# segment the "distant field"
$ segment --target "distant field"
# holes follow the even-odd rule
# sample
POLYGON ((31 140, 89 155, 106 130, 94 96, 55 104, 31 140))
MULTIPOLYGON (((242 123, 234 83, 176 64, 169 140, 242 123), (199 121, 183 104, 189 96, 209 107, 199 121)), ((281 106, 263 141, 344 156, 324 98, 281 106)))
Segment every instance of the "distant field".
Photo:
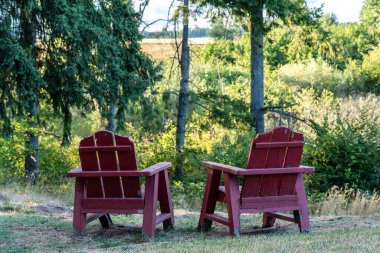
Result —
MULTIPOLYGON (((142 49, 145 53, 149 55, 154 59, 159 61, 162 60, 168 59, 174 57, 176 50, 175 40, 173 39, 143 39, 142 44, 142 49)), ((212 39, 210 38, 191 38, 189 42, 191 47, 192 46, 203 46, 212 41, 212 39)), ((180 45, 180 40, 178 42, 180 45)))

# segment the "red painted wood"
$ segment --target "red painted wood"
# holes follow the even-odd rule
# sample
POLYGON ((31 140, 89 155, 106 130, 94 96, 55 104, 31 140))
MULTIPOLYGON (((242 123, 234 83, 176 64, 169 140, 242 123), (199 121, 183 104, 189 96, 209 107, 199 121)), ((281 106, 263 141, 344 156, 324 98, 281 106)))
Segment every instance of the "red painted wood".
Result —
POLYGON ((208 172, 205 189, 202 205, 201 213, 199 222, 198 227, 198 229, 202 230, 206 230, 210 228, 212 224, 212 220, 207 218, 206 214, 213 214, 215 209, 216 203, 217 202, 219 189, 218 188, 220 183, 221 175, 221 171, 212 169, 209 169, 208 172))
POLYGON ((203 162, 202 165, 208 167, 208 175, 199 226, 201 228, 205 227, 206 221, 209 221, 208 229, 213 221, 229 226, 231 235, 239 235, 240 224, 239 219, 241 213, 264 213, 263 218, 263 227, 272 227, 276 219, 282 219, 298 223, 301 231, 308 231, 310 228, 308 215, 306 195, 304 186, 303 177, 303 173, 311 173, 315 171, 314 167, 304 166, 300 166, 303 146, 303 138, 302 134, 294 132, 287 128, 283 127, 278 127, 269 132, 259 135, 252 141, 246 170, 232 166, 211 162, 203 162), (226 202, 228 211, 228 220, 220 216, 214 214, 215 201, 226 202), (244 176, 243 187, 239 190, 237 176, 244 176), (293 211, 294 217, 277 213, 271 213, 280 211, 293 211), (225 187, 219 186, 220 176, 223 171, 224 177, 224 181, 225 187), (213 175, 218 172, 217 176, 213 181, 213 175), (208 205, 211 209, 207 210, 208 205))
POLYGON ((91 210, 92 209, 103 210, 103 212, 107 212, 108 209, 116 210, 119 209, 143 209, 144 207, 144 199, 142 198, 119 198, 100 199, 94 198, 96 199, 86 199, 82 200, 82 209, 87 209, 91 210))
POLYGON ((81 141, 79 151, 82 168, 75 169, 67 173, 67 176, 76 178, 75 191, 74 216, 73 223, 74 231, 79 234, 85 232, 86 215, 91 213, 88 223, 97 217, 104 218, 104 214, 111 213, 122 214, 143 213, 143 233, 145 237, 151 239, 154 233, 155 228, 158 223, 163 222, 165 229, 174 226, 174 217, 171 196, 169 180, 167 169, 172 165, 168 162, 159 163, 140 171, 137 170, 137 162, 134 144, 126 137, 115 135, 111 132, 105 131, 100 131, 91 136, 86 138, 81 141), (145 194, 143 193, 139 184, 139 177, 146 176, 146 181, 145 194), (156 217, 157 201, 160 201, 161 214, 156 217))
MULTIPOLYGON (((100 171, 96 151, 90 152, 85 152, 79 151, 80 160, 82 169, 84 171, 100 171)), ((85 193, 87 197, 91 197, 95 198, 104 197, 102 179, 100 178, 93 178, 89 179, 86 179, 86 191, 85 193)), ((95 146, 95 141, 94 136, 89 136, 91 137, 84 138, 80 143, 80 147, 91 147, 95 146)))
POLYGON ((268 168, 262 169, 264 168, 247 169, 243 169, 227 165, 219 164, 220 163, 207 162, 203 162, 208 168, 212 168, 213 169, 222 171, 229 174, 238 175, 243 175, 247 176, 252 175, 260 175, 281 174, 288 174, 307 173, 311 173, 315 172, 315 168, 314 167, 306 166, 292 167, 284 168, 268 168))
MULTIPOLYGON (((266 168, 282 168, 284 167, 287 148, 286 146, 282 147, 275 147, 269 148, 267 157, 266 168)), ((260 196, 276 196, 281 182, 282 175, 267 175, 263 177, 260 193, 260 196)), ((271 142, 285 142, 289 140, 292 131, 290 129, 283 127, 273 128, 272 133, 271 142)))
POLYGON ((226 200, 227 204, 230 234, 234 236, 239 236, 240 232, 240 198, 238 180, 236 175, 228 174, 224 174, 224 179, 226 194, 226 200))
POLYGON ((81 178, 76 178, 75 183, 75 192, 74 203, 73 224, 73 229, 75 234, 81 234, 85 232, 86 220, 86 213, 82 213, 81 210, 81 204, 85 194, 84 189, 85 184, 85 180, 81 178))
MULTIPOLYGON (((136 155, 135 146, 133 142, 129 140, 129 138, 119 135, 115 135, 115 139, 116 145, 123 145, 132 147, 132 151, 127 151, 121 150, 117 152, 117 154, 119 161, 120 171, 137 171, 138 169, 136 155)), ((141 192, 139 180, 138 178, 134 178, 124 177, 122 179, 123 189, 125 197, 136 197, 141 196, 141 192)))
MULTIPOLYGON (((97 151, 99 161, 100 171, 117 171, 119 170, 115 151, 110 150, 110 151, 97 151)), ((105 177, 107 178, 102 178, 103 182, 104 193, 106 198, 120 198, 124 196, 122 191, 120 178, 116 177, 112 178, 105 177)), ((96 146, 115 146, 114 138, 114 134, 109 131, 100 131, 94 134, 96 143, 96 146)))
MULTIPOLYGON (((256 143, 265 142, 270 142, 272 134, 271 132, 257 135, 255 139, 252 141, 250 151, 246 168, 249 169, 261 168, 265 168, 266 166, 268 151, 268 149, 255 149, 256 143)), ((263 176, 252 176, 250 177, 244 177, 243 187, 242 192, 242 196, 249 196, 253 197, 255 196, 259 196, 261 187, 262 179, 263 181, 263 176)))
MULTIPOLYGON (((169 178, 167 170, 166 170, 159 172, 159 179, 158 198, 160 206, 161 215, 164 215, 169 214, 166 219, 162 220, 164 229, 168 229, 173 227, 174 225, 174 214, 172 206, 172 202, 170 189, 169 178)), ((158 223, 160 222, 155 222, 158 223)))
POLYGON ((132 151, 132 147, 130 146, 97 146, 95 147, 81 147, 80 146, 79 151, 83 152, 100 151, 132 151))
POLYGON ((295 222, 296 223, 294 216, 286 214, 275 212, 268 212, 270 213, 265 213, 269 216, 275 218, 280 218, 280 219, 292 222, 295 222))
POLYGON ((143 221, 143 235, 145 239, 152 239, 155 230, 156 224, 157 199, 158 197, 158 183, 159 178, 157 174, 154 175, 146 178, 146 184, 145 188, 146 192, 150 192, 152 194, 146 194, 145 199, 145 203, 143 221))
MULTIPOLYGON (((287 151, 287 155, 286 155, 284 167, 295 167, 299 166, 301 161, 303 149, 303 145, 299 147, 289 147, 287 151)), ((297 178, 297 175, 283 175, 281 184, 279 188, 279 195, 295 194, 295 186, 297 178)), ((303 135, 299 133, 293 132, 290 137, 290 141, 292 142, 296 142, 303 141, 303 135)))
MULTIPOLYGON (((297 147, 303 147, 304 143, 305 142, 299 141, 301 142, 292 141, 294 142, 281 141, 283 142, 279 141, 276 142, 274 141, 270 142, 268 142, 256 143, 255 146, 256 149, 265 148, 280 148, 297 147)), ((276 130, 278 130, 277 128, 276 130)))
POLYGON ((310 231, 310 228, 308 210, 307 199, 304 185, 303 174, 299 173, 297 177, 296 186, 296 193, 298 197, 298 201, 300 206, 300 210, 296 210, 299 212, 299 217, 296 218, 299 220, 299 227, 301 232, 306 232, 310 231))
POLYGON ((215 214, 205 214, 205 218, 208 220, 214 221, 224 225, 229 226, 229 219, 219 215, 215 214))

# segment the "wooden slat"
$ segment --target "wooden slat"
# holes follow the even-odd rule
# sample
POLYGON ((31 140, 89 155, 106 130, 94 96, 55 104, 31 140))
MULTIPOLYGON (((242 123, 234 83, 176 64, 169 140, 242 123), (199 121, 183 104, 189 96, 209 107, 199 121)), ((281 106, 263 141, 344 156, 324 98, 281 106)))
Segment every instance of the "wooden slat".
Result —
POLYGON ((107 212, 110 210, 120 210, 143 209, 144 207, 144 199, 142 198, 122 198, 106 199, 93 198, 89 199, 86 199, 82 200, 82 209, 91 210, 103 210, 103 212, 107 212))
POLYGON ((71 171, 66 174, 70 177, 134 177, 149 176, 153 175, 151 171, 84 171, 78 170, 76 171, 71 171))
POLYGON ((294 216, 287 214, 280 213, 276 212, 270 212, 267 214, 271 217, 280 219, 292 222, 296 222, 295 218, 294 217, 294 216))
MULTIPOLYGON (((286 155, 284 167, 295 167, 300 166, 301 158, 302 158, 303 146, 299 146, 301 147, 289 147, 286 155)), ((279 185, 278 195, 284 195, 293 194, 295 191, 295 187, 296 183, 297 175, 283 175, 282 178, 280 186, 279 185)), ((293 132, 290 137, 290 141, 297 142, 303 141, 303 135, 299 133, 293 132)))
MULTIPOLYGON (((98 161, 97 154, 95 151, 91 152, 83 152, 79 151, 81 166, 83 171, 100 171, 98 161)), ((86 179, 86 189, 85 196, 95 198, 99 198, 104 196, 102 184, 102 179, 100 178, 93 178, 89 179, 86 179)), ((91 147, 95 146, 95 141, 94 136, 90 136, 85 138, 81 140, 80 145, 80 147, 91 147)))
MULTIPOLYGON (((298 210, 298 201, 283 201, 263 202, 252 202, 254 203, 244 202, 242 200, 241 207, 243 209, 257 209, 264 210, 268 208, 276 208, 272 211, 279 211, 281 208, 286 207, 292 207, 296 206, 298 210)), ((291 210, 295 210, 295 209, 291 209, 291 210)))
POLYGON ((278 196, 260 197, 245 197, 241 198, 242 203, 251 203, 272 202, 291 201, 297 201, 297 195, 286 195, 284 196, 278 196))
MULTIPOLYGON (((248 158, 247 167, 246 165, 247 170, 258 168, 265 168, 268 153, 268 149, 255 149, 256 143, 265 142, 269 142, 271 138, 272 133, 260 134, 252 141, 250 151, 248 158)), ((244 178, 242 193, 242 196, 251 196, 249 197, 259 196, 261 185, 262 180, 263 176, 259 175, 259 176, 248 176, 244 178)))
POLYGON ((130 146, 97 146, 95 147, 81 147, 78 149, 80 152, 84 152, 101 151, 132 151, 132 147, 130 146))
MULTIPOLYGON (((123 197, 122 188, 120 178, 105 177, 107 178, 103 178, 103 182, 104 192, 106 198, 110 198, 123 197)), ((97 152, 99 161, 99 166, 101 171, 119 171, 115 152, 97 152)), ((100 147, 109 146, 113 147, 115 145, 114 140, 114 134, 109 131, 100 131, 94 134, 96 141, 96 146, 102 146, 100 147)))
MULTIPOLYGON (((115 142, 117 146, 131 146, 131 151, 118 150, 117 153, 120 171, 138 171, 138 167, 137 163, 135 147, 134 143, 127 137, 122 136, 118 135, 115 135, 115 142)), ((141 196, 141 191, 140 187, 139 178, 122 178, 122 185, 125 198, 126 197, 137 197, 141 196)))
POLYGON ((301 147, 305 144, 304 143, 303 141, 296 141, 292 142, 268 142, 256 143, 255 148, 259 149, 264 148, 279 148, 296 147, 301 147))
MULTIPOLYGON (((265 167, 268 168, 283 168, 284 166, 287 149, 286 147, 270 147, 268 151, 267 161, 265 167)), ((273 196, 277 195, 281 180, 281 175, 267 175, 263 177, 261 188, 260 191, 260 196, 273 196)), ((289 141, 292 132, 290 129, 283 127, 273 128, 272 133, 271 142, 284 142, 289 141)))
POLYGON ((226 218, 216 214, 205 214, 204 216, 206 219, 214 221, 227 226, 229 225, 229 220, 226 218))
POLYGON ((156 225, 157 225, 165 220, 169 219, 170 217, 171 219, 171 213, 161 213, 161 214, 156 216, 156 225))
POLYGON ((286 211, 291 211, 298 210, 301 208, 297 205, 292 205, 294 206, 282 206, 259 208, 249 208, 251 207, 243 208, 243 206, 240 210, 240 213, 258 213, 269 212, 286 211))
POLYGON ((238 173, 238 175, 261 175, 280 174, 288 174, 307 173, 311 173, 315 171, 315 169, 314 167, 306 166, 302 166, 298 167, 280 168, 274 168, 258 169, 246 170, 238 173))
POLYGON ((87 224, 95 220, 104 215, 106 215, 106 213, 87 213, 86 220, 86 224, 87 224))

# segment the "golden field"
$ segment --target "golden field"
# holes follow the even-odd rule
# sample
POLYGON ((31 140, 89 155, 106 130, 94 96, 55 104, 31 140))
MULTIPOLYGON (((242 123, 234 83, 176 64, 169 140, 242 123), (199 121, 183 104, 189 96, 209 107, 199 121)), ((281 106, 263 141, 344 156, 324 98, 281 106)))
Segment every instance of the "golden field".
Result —
MULTIPOLYGON (((175 57, 176 48, 176 44, 174 39, 143 39, 141 44, 143 52, 150 56, 155 60, 159 61, 175 57)), ((190 47, 199 46, 203 46, 212 41, 212 39, 210 38, 190 38, 189 41, 190 47)), ((178 39, 178 43, 179 47, 181 45, 181 41, 179 40, 178 39)))

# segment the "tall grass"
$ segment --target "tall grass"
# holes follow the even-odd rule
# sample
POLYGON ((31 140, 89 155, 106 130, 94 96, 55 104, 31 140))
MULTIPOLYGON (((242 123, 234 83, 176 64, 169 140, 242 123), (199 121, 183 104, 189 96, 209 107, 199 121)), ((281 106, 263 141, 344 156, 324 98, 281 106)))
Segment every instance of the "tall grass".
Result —
POLYGON ((372 194, 358 190, 356 191, 352 189, 346 188, 342 189, 334 187, 324 194, 318 197, 316 201, 311 198, 310 205, 310 210, 313 215, 320 216, 352 215, 357 216, 371 216, 380 214, 380 195, 376 192, 372 193, 372 194))

